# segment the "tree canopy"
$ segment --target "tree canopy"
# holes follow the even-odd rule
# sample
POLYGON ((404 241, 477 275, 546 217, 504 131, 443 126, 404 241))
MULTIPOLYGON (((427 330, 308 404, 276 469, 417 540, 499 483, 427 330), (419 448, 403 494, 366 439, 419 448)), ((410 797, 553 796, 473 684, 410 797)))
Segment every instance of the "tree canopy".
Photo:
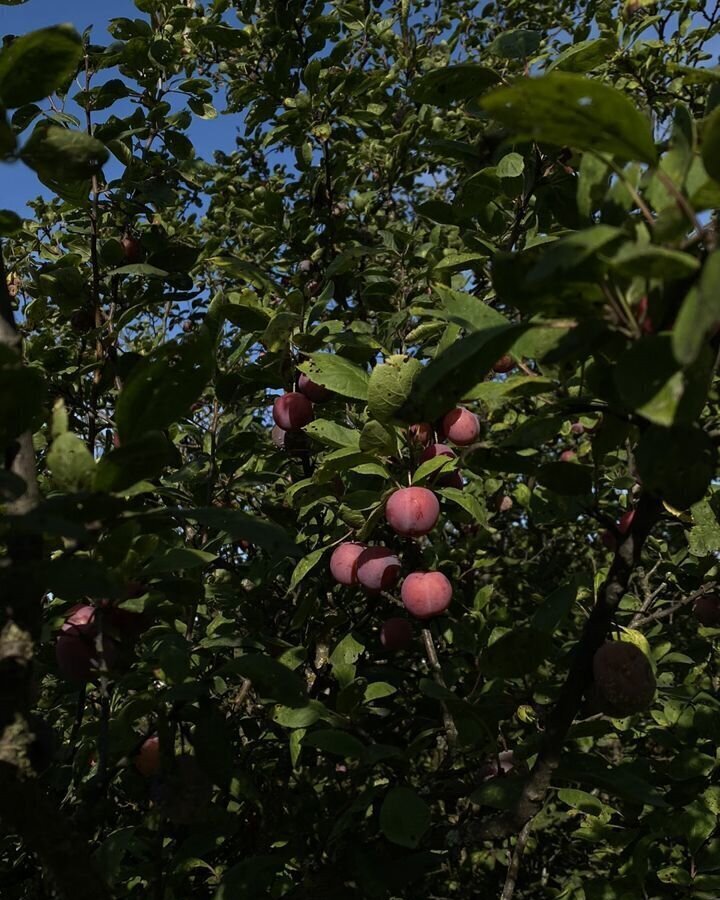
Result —
POLYGON ((693 0, 506 0, 341 0, 135 0, 137 16, 110 19, 106 34, 62 25, 5 37, 0 52, 0 172, 7 185, 18 166, 35 171, 43 190, 25 209, 0 209, 0 763, 0 893, 4 900, 138 898, 460 898, 626 900, 720 896, 718 489, 720 306, 720 67, 720 4, 693 0), (221 116, 236 129, 233 151, 199 152, 200 125, 221 116))

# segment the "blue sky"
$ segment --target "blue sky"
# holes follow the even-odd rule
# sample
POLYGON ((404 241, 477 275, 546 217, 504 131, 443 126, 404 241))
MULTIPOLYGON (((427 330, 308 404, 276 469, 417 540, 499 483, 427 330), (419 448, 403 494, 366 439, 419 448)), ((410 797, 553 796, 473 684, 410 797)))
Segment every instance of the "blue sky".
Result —
MULTIPOLYGON (((87 26, 93 26, 93 40, 101 45, 112 41, 106 30, 109 19, 120 17, 147 17, 138 11, 132 0, 30 0, 25 5, 12 7, 0 6, 0 35, 23 34, 32 30, 61 23, 70 23, 81 33, 87 26)), ((235 144, 235 138, 241 119, 239 115, 225 116, 219 115, 215 120, 205 120, 194 117, 189 133, 198 155, 210 159, 214 150, 233 151, 235 144)), ((3 196, 1 206, 24 215, 28 213, 26 202, 41 194, 49 197, 49 192, 42 186, 32 171, 18 162, 10 166, 4 165, 2 171, 3 196)), ((122 104, 118 103, 113 111, 119 111, 122 104)), ((111 177, 115 172, 107 171, 111 177)))

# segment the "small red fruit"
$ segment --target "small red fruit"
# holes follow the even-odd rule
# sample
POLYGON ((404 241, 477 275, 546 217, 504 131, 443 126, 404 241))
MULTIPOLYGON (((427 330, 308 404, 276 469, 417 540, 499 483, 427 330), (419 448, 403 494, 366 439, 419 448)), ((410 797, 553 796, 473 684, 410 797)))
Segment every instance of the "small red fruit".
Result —
POLYGON ((571 425, 571 432, 575 435, 579 436, 584 434, 585 430, 585 426, 580 422, 576 422, 571 425))
POLYGON ((161 760, 159 742, 159 736, 152 736, 143 743, 134 759, 134 765, 138 772, 145 777, 151 777, 159 772, 161 765, 161 760))
POLYGON ((408 429, 409 442, 417 446, 427 447, 433 439, 433 428, 431 424, 426 422, 422 422, 411 425, 408 429))
POLYGON ((385 511, 386 518, 391 527, 398 533, 402 535, 415 537, 424 535, 430 532, 438 521, 440 509, 438 500, 433 492, 428 489, 420 487, 410 487, 396 490, 387 501, 385 511))
POLYGON ((286 431, 299 430, 313 420, 313 407, 311 402, 304 394, 297 392, 291 392, 278 397, 275 401, 273 407, 273 418, 278 427, 286 431))
POLYGON ((495 503, 496 509, 498 513, 503 513, 508 511, 513 508, 513 501, 511 497, 507 495, 502 495, 497 498, 495 503))
POLYGON ((439 476, 437 480, 438 486, 454 488, 460 490, 464 489, 464 482, 460 470, 456 470, 439 476))
POLYGON ((129 264, 136 264, 142 261, 144 255, 142 246, 139 240, 130 234, 126 234, 120 241, 126 263, 129 264))
MULTIPOLYGON (((631 526, 635 516, 635 509, 630 509, 625 512, 617 524, 617 530, 622 537, 627 533, 631 526)), ((615 534, 608 529, 602 533, 601 538, 604 545, 607 549, 613 551, 617 549, 617 539, 615 534)))
POLYGON ((498 374, 505 374, 515 368, 515 362, 509 354, 504 354, 493 366, 493 371, 498 374))
POLYGON ((427 447, 423 452, 420 458, 420 462, 425 462, 438 456, 446 456, 452 458, 456 457, 456 454, 452 448, 445 444, 439 443, 434 443, 427 447))
MULTIPOLYGON (((62 627, 56 642, 55 651, 58 668, 63 677, 70 681, 80 683, 89 681, 101 666, 96 645, 98 630, 96 619, 97 610, 93 605, 81 604, 73 608, 62 627)), ((117 661, 117 646, 114 640, 108 635, 103 634, 103 655, 106 666, 111 669, 117 661)))
POLYGON ((356 542, 345 542, 336 547, 331 556, 330 563, 330 570, 333 577, 338 583, 348 586, 357 584, 358 578, 358 559, 367 547, 363 544, 356 542))
POLYGON ((576 455, 574 451, 568 449, 564 451, 560 454, 560 461, 565 462, 574 462, 576 458, 576 455))
POLYGON ((448 608, 452 597, 452 585, 445 575, 440 572, 416 572, 409 575, 404 580, 401 591, 401 598, 406 610, 419 619, 428 619, 441 614, 448 608))
POLYGON ((401 567, 399 558, 390 550, 384 547, 374 546, 364 550, 357 559, 357 582, 370 593, 378 593, 383 590, 388 590, 395 585, 400 575, 401 567))
POLYGON ((655 333, 655 328, 654 323, 649 313, 649 301, 647 296, 643 296, 637 305, 637 320, 643 334, 649 335, 655 333))
POLYGON ((298 390, 306 397, 313 402, 318 403, 325 402, 331 398, 332 392, 325 387, 314 382, 306 375, 303 372, 298 379, 298 390))
POLYGON ((720 597, 713 595, 705 595, 696 599, 693 606, 693 611, 696 618, 701 625, 708 627, 715 627, 720 626, 720 597))
POLYGON ((442 430, 447 439, 460 446, 466 446, 477 440, 480 432, 480 422, 475 414, 464 408, 459 407, 446 414, 442 421, 442 430))
POLYGON ((404 650, 412 643, 413 637, 413 630, 412 625, 409 620, 399 617, 392 617, 383 623, 380 630, 380 641, 382 645, 386 650, 394 652, 404 650))

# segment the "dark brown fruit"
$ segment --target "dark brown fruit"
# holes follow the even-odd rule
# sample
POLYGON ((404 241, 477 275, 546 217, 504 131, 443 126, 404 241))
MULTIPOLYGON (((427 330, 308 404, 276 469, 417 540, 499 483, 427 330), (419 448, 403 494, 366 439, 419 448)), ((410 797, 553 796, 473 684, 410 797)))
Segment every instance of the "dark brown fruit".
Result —
POLYGON ((705 595, 696 599, 693 606, 693 611, 696 618, 701 625, 708 627, 716 627, 720 626, 720 597, 713 595, 705 595))
POLYGON ((649 707, 655 695, 656 685, 655 676, 650 662, 644 652, 635 644, 624 641, 612 641, 604 644, 595 654, 593 661, 593 675, 599 708, 607 715, 620 718, 642 711, 649 707))

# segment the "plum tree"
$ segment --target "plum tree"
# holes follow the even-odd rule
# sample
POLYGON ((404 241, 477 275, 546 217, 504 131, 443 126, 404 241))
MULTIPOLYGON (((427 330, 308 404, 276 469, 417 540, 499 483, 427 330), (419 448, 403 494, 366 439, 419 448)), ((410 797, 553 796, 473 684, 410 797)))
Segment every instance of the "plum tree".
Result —
POLYGON ((357 558, 356 567, 356 577, 359 584, 369 593, 377 593, 392 588, 396 583, 399 577, 401 569, 400 561, 396 554, 384 547, 375 546, 366 548, 357 558))
POLYGON ((476 415, 466 408, 458 407, 447 413, 442 419, 442 431, 447 439, 460 446, 465 446, 474 443, 478 438, 480 431, 480 424, 476 415))
POLYGON ((443 573, 435 571, 428 572, 415 572, 410 574, 404 579, 401 590, 401 599, 406 609, 415 617, 421 619, 429 619, 440 615, 449 607, 452 597, 452 586, 449 580, 443 573))
POLYGON ((313 419, 313 406, 310 400, 304 394, 297 392, 290 392, 280 396, 274 401, 272 413, 276 425, 281 429, 287 432, 295 431, 301 429, 313 419))
POLYGON ((421 487, 410 487, 397 490, 388 498, 385 509, 385 515, 388 523, 398 534, 411 537, 418 537, 429 533, 435 526, 438 520, 440 511, 439 501, 436 496, 431 490, 421 487))
POLYGON ((655 695, 656 681, 652 667, 645 653, 635 644, 628 641, 608 641, 593 655, 593 678, 599 704, 602 711, 614 717, 623 717, 645 710, 651 703, 655 695))
POLYGON ((334 549, 330 561, 330 570, 333 577, 340 584, 350 586, 358 583, 358 559, 366 549, 366 545, 358 542, 343 542, 334 549))
POLYGON ((400 617, 391 617, 383 622, 380 629, 380 642, 385 649, 391 652, 395 652, 407 649, 413 643, 413 630, 412 625, 408 619, 400 617))

